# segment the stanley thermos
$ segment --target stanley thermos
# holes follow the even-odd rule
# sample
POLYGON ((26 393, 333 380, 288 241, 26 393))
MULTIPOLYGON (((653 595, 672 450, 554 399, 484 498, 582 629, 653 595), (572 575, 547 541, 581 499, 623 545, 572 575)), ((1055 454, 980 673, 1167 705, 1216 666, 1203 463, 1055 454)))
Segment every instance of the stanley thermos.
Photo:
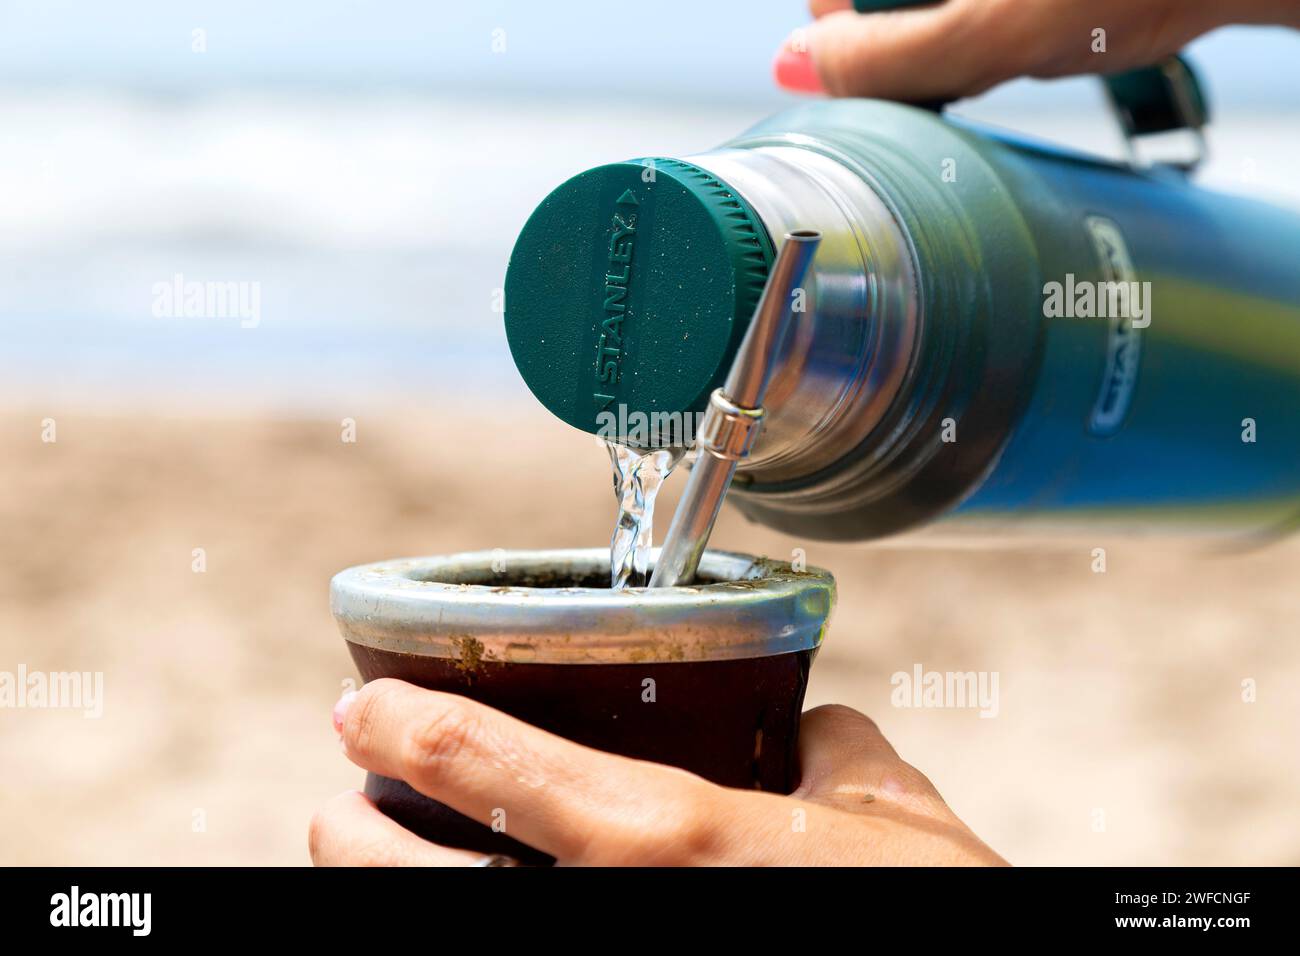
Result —
MULTIPOLYGON (((680 159, 640 159, 594 168, 557 187, 528 219, 513 250, 506 281, 506 331, 517 367, 538 400, 569 425, 639 446, 688 441, 697 415, 725 375, 768 274, 776 242, 790 230, 817 229, 823 238, 768 391, 765 429, 733 482, 730 500, 763 524, 804 536, 848 540, 881 537, 944 517, 1004 526, 1016 518, 1135 521, 1260 530, 1286 527, 1296 515, 1300 481, 1300 214, 1196 187, 1180 168, 1115 163, 989 133, 923 108, 866 100, 819 101, 778 115, 718 148, 680 159)), ((1150 121, 1150 106, 1137 100, 1122 114, 1131 125, 1150 121)))

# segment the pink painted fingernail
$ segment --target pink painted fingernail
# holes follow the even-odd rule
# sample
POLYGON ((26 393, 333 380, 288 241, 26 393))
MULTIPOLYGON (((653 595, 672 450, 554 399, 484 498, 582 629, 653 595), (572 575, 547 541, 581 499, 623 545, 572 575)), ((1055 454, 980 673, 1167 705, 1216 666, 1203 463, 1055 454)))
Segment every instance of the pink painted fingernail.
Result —
POLYGON ((333 707, 332 714, 332 720, 335 731, 341 735, 344 721, 349 707, 357 695, 357 691, 348 691, 342 695, 333 707))
POLYGON ((773 64, 774 78, 778 85, 790 91, 806 93, 823 93, 824 89, 808 46, 805 31, 797 30, 785 43, 777 54, 773 64))

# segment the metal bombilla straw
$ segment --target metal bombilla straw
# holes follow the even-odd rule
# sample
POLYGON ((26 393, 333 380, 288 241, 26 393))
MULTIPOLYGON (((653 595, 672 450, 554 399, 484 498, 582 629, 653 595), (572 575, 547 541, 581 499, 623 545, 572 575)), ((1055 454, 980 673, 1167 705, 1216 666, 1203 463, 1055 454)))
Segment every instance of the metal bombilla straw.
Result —
POLYGON ((691 584, 695 576, 726 493, 740 461, 747 457, 762 426, 765 411, 762 406, 777 352, 791 324, 793 292, 801 287, 822 236, 818 231, 802 230, 786 234, 751 322, 738 351, 723 387, 712 392, 697 438, 699 452, 651 576, 650 588, 691 584))

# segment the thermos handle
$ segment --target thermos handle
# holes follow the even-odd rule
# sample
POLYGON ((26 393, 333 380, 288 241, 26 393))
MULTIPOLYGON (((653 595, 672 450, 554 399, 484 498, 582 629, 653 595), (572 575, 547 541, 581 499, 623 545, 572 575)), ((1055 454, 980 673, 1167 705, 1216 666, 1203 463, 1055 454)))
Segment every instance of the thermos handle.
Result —
MULTIPOLYGON (((1193 159, 1170 164, 1188 170, 1192 169, 1205 159, 1207 151, 1202 131, 1208 120, 1208 105, 1198 77, 1184 57, 1175 55, 1153 65, 1101 77, 1111 107, 1123 134, 1131 163, 1139 165, 1135 141, 1145 136, 1185 129, 1195 135, 1197 150, 1193 159)), ((854 9, 861 14, 910 7, 932 5, 936 0, 853 0, 854 9)), ((939 112, 952 101, 936 100, 915 104, 939 112)))
POLYGON ((1206 98, 1196 73, 1182 55, 1173 55, 1154 65, 1102 77, 1108 100, 1124 135, 1131 162, 1138 164, 1136 141, 1144 136, 1185 129, 1194 135, 1197 153, 1190 159, 1171 164, 1189 171, 1206 159, 1207 147, 1203 133, 1209 114, 1206 98))

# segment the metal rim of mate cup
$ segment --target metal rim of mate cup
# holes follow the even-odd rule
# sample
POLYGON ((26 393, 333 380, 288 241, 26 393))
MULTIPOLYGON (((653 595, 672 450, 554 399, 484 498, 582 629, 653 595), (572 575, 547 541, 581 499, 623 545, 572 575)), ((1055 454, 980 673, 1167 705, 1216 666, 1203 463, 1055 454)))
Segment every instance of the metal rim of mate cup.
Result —
POLYGON ((795 569, 789 564, 727 551, 706 551, 695 584, 681 587, 612 589, 607 586, 609 550, 597 549, 487 551, 389 561, 349 568, 331 581, 331 609, 346 642, 389 652, 480 663, 597 665, 601 664, 733 660, 812 650, 820 646, 836 596, 833 575, 820 568, 795 569))

